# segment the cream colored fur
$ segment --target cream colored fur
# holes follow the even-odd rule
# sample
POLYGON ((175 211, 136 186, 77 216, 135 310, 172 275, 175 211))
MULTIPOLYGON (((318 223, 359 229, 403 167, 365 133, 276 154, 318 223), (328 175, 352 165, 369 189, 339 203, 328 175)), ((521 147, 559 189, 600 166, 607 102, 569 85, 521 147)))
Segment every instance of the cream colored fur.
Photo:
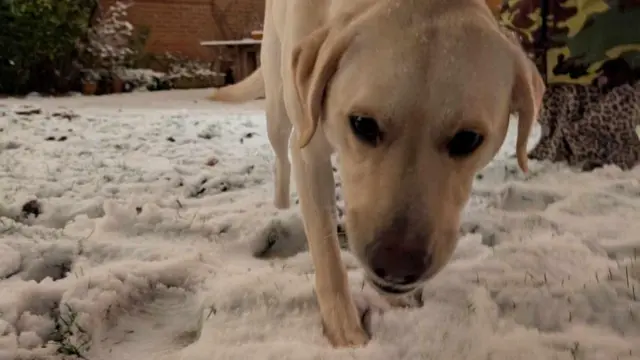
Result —
POLYGON ((213 101, 230 102, 243 102, 257 99, 263 97, 265 93, 264 84, 261 68, 259 68, 242 81, 235 84, 222 87, 214 90, 208 98, 213 101))
MULTIPOLYGON (((379 282, 368 263, 366 248, 381 234, 389 234, 393 222, 400 217, 405 221, 404 235, 425 240, 412 243, 431 254, 433 260, 420 282, 428 280, 444 267, 456 246, 460 213, 469 197, 474 174, 491 160, 503 143, 511 110, 519 113, 517 156, 522 170, 527 170, 526 143, 545 89, 538 72, 519 47, 504 36, 485 2, 479 0, 267 0, 260 70, 236 89, 252 84, 253 91, 216 96, 223 98, 250 99, 257 93, 257 75, 263 76, 269 139, 275 152, 275 207, 289 208, 290 174, 293 169, 306 234, 315 269, 316 293, 327 339, 336 347, 365 345, 370 336, 363 322, 368 304, 350 293, 345 268, 341 260, 336 232, 335 187, 330 156, 337 152, 346 206, 347 233, 352 251, 360 259, 368 277, 379 282), (473 130, 485 136, 482 145, 469 156, 460 159, 450 157, 446 150, 447 142, 461 129, 473 130), (349 124, 349 115, 374 117, 385 135, 378 146, 371 146, 356 138, 349 124)), ((393 304, 407 304, 406 300, 381 292, 393 304)), ((391 241, 399 244, 410 241, 399 234, 391 241)))

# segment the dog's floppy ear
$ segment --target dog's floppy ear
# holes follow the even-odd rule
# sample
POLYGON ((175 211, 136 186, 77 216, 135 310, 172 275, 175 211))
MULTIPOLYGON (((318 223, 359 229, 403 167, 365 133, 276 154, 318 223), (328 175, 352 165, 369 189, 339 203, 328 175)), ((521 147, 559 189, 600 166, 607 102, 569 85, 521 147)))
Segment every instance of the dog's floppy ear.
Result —
POLYGON ((314 31, 300 42, 293 50, 292 63, 293 77, 299 100, 303 110, 303 118, 298 121, 298 146, 303 148, 311 141, 320 120, 327 85, 337 69, 340 60, 349 43, 350 37, 342 31, 332 30, 327 26, 314 31))
POLYGON ((516 148, 516 154, 518 163, 523 172, 528 172, 528 159, 527 148, 528 138, 531 132, 533 125, 537 120, 541 105, 543 96, 546 88, 542 78, 535 65, 530 59, 528 59, 523 51, 515 46, 513 46, 515 57, 515 70, 513 87, 512 92, 512 109, 518 113, 518 124, 516 148))

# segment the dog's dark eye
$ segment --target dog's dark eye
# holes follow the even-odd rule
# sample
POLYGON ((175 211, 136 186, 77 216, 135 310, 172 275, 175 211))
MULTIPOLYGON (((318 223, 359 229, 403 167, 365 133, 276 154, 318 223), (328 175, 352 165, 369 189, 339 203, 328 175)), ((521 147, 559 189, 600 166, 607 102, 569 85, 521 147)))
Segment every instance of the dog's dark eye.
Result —
POLYGON ((375 119, 369 117, 357 116, 350 116, 349 119, 352 131, 358 139, 372 146, 376 146, 382 139, 382 134, 375 119))
POLYGON ((448 154, 452 157, 464 157, 469 155, 475 151, 482 143, 484 139, 483 136, 473 131, 467 130, 462 130, 457 133, 454 136, 447 145, 448 154))

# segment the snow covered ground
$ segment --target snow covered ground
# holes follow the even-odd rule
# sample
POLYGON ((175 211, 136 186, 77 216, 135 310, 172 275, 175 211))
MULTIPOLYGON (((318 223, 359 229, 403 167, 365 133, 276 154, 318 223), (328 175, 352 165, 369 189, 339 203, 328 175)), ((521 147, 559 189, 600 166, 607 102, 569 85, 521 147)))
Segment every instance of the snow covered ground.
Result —
MULTIPOLYGON (((312 289, 313 270, 296 209, 279 213, 272 208, 272 153, 267 140, 261 101, 240 105, 224 105, 203 101, 206 90, 50 99, 0 100, 0 359, 189 359, 290 359, 595 360, 640 359, 640 215, 640 168, 626 173, 610 167, 581 175, 559 165, 535 163, 525 179, 510 158, 515 138, 512 130, 497 160, 481 173, 465 217, 463 237, 451 264, 425 287, 425 305, 422 309, 393 310, 374 319, 374 340, 365 348, 333 350, 323 337, 312 289)), ((354 289, 359 289, 362 277, 354 258, 345 250, 342 254, 350 270, 354 289)))

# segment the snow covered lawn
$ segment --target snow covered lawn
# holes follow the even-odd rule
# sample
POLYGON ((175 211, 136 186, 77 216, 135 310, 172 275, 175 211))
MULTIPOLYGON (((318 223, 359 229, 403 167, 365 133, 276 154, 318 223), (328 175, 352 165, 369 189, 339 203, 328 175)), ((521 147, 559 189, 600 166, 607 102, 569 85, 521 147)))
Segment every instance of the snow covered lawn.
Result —
MULTIPOLYGON (((53 99, 0 100, 0 360, 84 358, 94 360, 163 359, 299 359, 586 360, 640 359, 640 219, 640 169, 625 173, 611 167, 580 175, 558 165, 534 163, 526 180, 509 158, 515 141, 513 131, 498 159, 482 172, 465 218, 463 237, 451 265, 425 287, 425 305, 422 309, 394 310, 374 319, 374 339, 366 348, 333 350, 323 338, 312 290, 313 271, 296 208, 279 214, 272 207, 272 152, 267 140, 262 101, 239 105, 223 105, 202 100, 208 90, 199 90, 53 99)), ((346 250, 342 253, 352 275, 354 291, 359 291, 362 277, 354 258, 346 250)))

